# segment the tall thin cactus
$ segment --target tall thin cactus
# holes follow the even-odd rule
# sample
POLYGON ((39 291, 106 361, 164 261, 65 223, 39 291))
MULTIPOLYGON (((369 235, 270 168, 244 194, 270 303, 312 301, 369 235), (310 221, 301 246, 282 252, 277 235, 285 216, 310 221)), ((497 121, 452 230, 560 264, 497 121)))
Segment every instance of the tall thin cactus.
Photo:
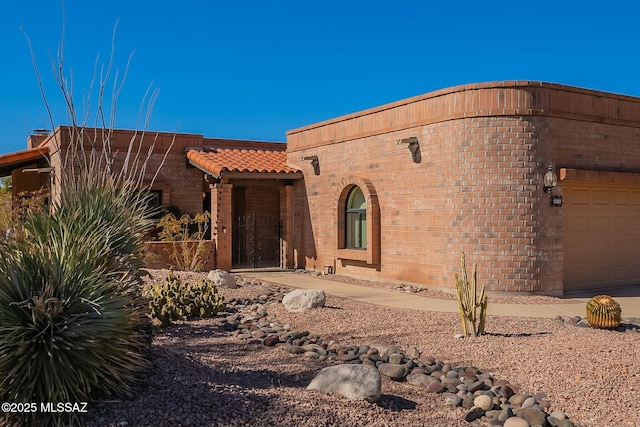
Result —
POLYGON ((485 322, 487 306, 488 303, 484 285, 482 286, 479 296, 477 293, 477 273, 476 264, 474 263, 471 283, 469 283, 467 275, 465 256, 464 252, 461 253, 461 266, 462 278, 455 274, 457 298, 459 303, 460 315, 464 336, 476 336, 484 334, 485 330, 485 322), (476 313, 478 308, 480 308, 480 314, 476 313))

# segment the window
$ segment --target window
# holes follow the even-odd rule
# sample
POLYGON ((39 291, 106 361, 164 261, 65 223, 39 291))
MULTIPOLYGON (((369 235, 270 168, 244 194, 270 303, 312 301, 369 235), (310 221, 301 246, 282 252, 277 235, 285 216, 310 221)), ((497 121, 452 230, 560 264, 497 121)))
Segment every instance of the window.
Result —
POLYGON ((158 208, 162 207, 162 190, 149 190, 148 189, 149 193, 148 205, 153 208, 158 208))
POLYGON ((367 249, 366 218, 366 201, 360 187, 354 186, 348 193, 345 214, 345 225, 346 229, 345 235, 346 239, 345 244, 346 248, 353 249, 367 249))
POLYGON ((336 226, 335 241, 338 259, 342 260, 343 265, 379 266, 381 254, 380 247, 381 243, 380 228, 380 208, 375 188, 369 179, 353 176, 347 176, 337 186, 335 209, 335 222, 336 226))

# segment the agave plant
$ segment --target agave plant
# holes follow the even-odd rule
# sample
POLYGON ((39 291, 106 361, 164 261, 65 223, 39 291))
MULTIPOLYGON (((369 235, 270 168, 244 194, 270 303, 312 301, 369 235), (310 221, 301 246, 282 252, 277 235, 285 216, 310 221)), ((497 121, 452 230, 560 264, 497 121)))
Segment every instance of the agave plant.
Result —
MULTIPOLYGON (((146 218, 144 210, 136 209, 142 198, 115 182, 104 177, 77 189, 66 189, 54 212, 34 212, 25 219, 22 233, 0 248, 3 254, 0 260, 0 400, 14 402, 82 402, 105 396, 129 394, 139 375, 148 364, 146 357, 150 342, 148 319, 129 291, 139 279, 138 267, 139 236, 143 231, 146 218)), ((70 425, 76 421, 72 415, 37 413, 30 414, 12 414, 11 422, 27 425, 70 425)))

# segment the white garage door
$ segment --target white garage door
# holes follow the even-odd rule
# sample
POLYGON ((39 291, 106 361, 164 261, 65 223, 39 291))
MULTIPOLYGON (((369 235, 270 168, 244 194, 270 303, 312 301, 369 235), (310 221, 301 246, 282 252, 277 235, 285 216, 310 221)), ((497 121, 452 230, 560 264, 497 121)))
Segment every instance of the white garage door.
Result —
POLYGON ((640 185, 609 184, 599 183, 573 183, 563 182, 563 239, 564 255, 563 278, 565 291, 634 284, 640 284, 640 185))

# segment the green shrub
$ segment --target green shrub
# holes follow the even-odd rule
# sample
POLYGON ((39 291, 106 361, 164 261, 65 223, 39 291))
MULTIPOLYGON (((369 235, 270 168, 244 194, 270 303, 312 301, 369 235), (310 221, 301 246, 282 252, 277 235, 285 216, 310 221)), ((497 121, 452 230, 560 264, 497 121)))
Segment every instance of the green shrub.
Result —
POLYGON ((149 193, 139 192, 131 182, 119 180, 109 174, 82 170, 77 177, 70 177, 63 182, 61 198, 65 201, 56 206, 56 214, 67 224, 80 228, 105 228, 105 232, 95 236, 96 244, 108 249, 100 258, 95 259, 95 264, 103 267, 108 270, 121 271, 140 285, 142 284, 140 270, 144 265, 145 256, 144 241, 145 235, 153 226, 152 216, 156 211, 148 206, 149 193))
MULTIPOLYGON (((146 309, 137 302, 133 290, 140 279, 137 236, 146 219, 145 212, 131 210, 140 203, 125 186, 103 176, 92 181, 88 178, 81 188, 64 187, 62 195, 52 212, 44 211, 33 212, 25 217, 20 231, 15 238, 1 244, 0 271, 0 401, 17 402, 83 402, 110 396, 130 395, 134 386, 147 366, 151 335, 146 309)), ((77 422, 74 415, 36 412, 32 414, 9 414, 9 421, 18 425, 71 425, 77 422)))
POLYGON ((167 326, 177 320, 212 317, 225 308, 223 297, 219 295, 216 287, 212 281, 205 279, 193 284, 183 282, 170 271, 165 279, 152 285, 144 286, 144 296, 149 299, 149 307, 151 316, 159 320, 162 326, 167 326))

